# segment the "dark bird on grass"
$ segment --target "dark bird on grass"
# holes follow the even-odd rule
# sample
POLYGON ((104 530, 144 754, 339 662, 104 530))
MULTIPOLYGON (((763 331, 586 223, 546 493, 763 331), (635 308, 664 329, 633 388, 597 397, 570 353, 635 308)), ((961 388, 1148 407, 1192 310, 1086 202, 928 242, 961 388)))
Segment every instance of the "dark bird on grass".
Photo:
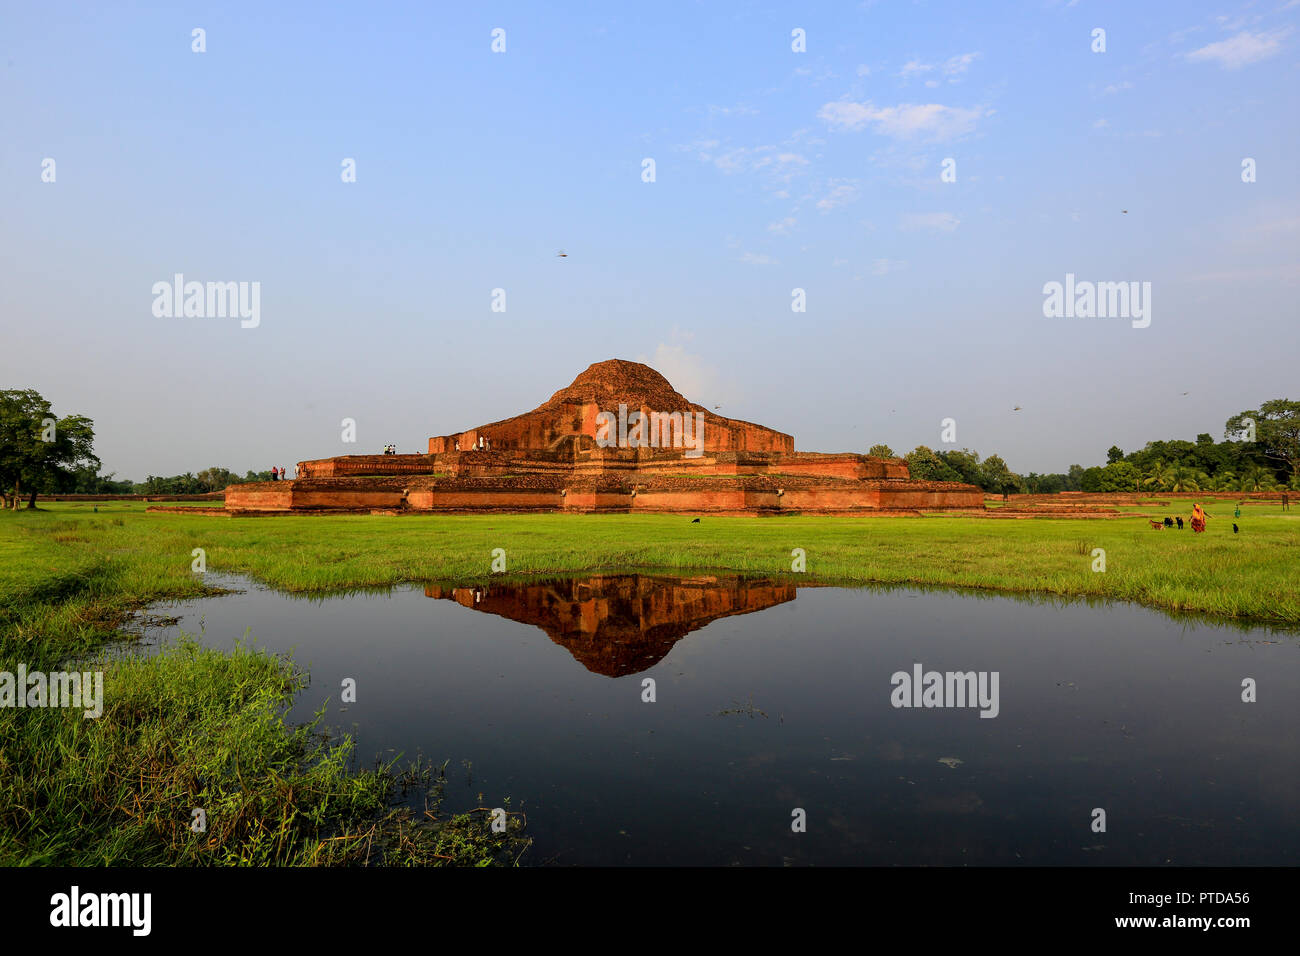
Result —
POLYGON ((1233 522, 1233 532, 1234 534, 1239 533, 1239 529, 1237 524, 1233 522))
POLYGON ((700 523, 700 519, 701 518, 697 517, 693 519, 691 523, 700 523))

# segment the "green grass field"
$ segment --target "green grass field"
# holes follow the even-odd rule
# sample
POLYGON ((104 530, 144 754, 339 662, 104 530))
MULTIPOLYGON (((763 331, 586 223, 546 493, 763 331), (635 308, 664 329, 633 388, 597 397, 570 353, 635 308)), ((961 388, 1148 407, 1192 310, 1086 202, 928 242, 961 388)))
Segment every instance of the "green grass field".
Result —
MULTIPOLYGON (((203 575, 191 571, 194 549, 204 549, 207 571, 246 574, 274 587, 295 591, 387 586, 408 582, 481 583, 491 578, 494 548, 505 550, 507 576, 659 571, 792 575, 792 550, 804 549, 807 578, 823 583, 952 587, 1130 601, 1165 610, 1289 628, 1300 627, 1300 513, 1282 513, 1277 503, 1247 503, 1233 535, 1232 503, 1211 503, 1208 533, 1150 529, 1145 517, 1000 519, 958 516, 853 519, 816 517, 740 518, 599 515, 361 516, 243 518, 147 512, 144 502, 52 503, 37 511, 0 512, 0 670, 45 669, 100 653, 130 611, 162 598, 210 594, 203 575), (1093 571, 1096 548, 1105 550, 1106 571, 1093 571)), ((518 831, 493 837, 480 819, 467 815, 424 824, 392 806, 403 781, 395 768, 364 772, 348 767, 349 743, 283 724, 282 714, 301 678, 286 661, 251 652, 223 654, 183 644, 159 658, 105 661, 105 716, 93 722, 65 709, 0 709, 0 863, 482 863, 514 860, 524 843, 518 831), (203 837, 189 832, 190 810, 209 807, 210 828, 203 837)), ((1191 499, 1159 512, 1188 515, 1191 499)))

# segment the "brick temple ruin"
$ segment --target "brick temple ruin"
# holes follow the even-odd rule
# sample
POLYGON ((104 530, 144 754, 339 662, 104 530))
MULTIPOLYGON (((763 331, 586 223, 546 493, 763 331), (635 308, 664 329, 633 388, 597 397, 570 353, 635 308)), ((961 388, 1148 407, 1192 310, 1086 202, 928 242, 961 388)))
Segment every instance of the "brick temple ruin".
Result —
POLYGON ((859 514, 983 508, 983 492, 975 485, 911 480, 906 461, 854 454, 795 452, 793 436, 760 425, 723 417, 682 397, 655 369, 632 361, 610 360, 594 364, 538 408, 512 418, 429 439, 427 454, 343 456, 299 462, 295 480, 232 485, 225 492, 225 510, 237 513, 334 512, 594 512, 762 515, 789 514, 859 514))

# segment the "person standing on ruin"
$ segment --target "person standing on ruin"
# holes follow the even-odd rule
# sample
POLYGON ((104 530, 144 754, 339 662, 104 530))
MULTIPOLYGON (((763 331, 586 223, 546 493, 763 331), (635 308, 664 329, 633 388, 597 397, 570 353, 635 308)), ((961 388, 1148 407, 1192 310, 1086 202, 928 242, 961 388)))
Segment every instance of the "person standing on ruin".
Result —
POLYGON ((271 480, 274 481, 278 480, 278 470, 274 465, 271 471, 271 480))

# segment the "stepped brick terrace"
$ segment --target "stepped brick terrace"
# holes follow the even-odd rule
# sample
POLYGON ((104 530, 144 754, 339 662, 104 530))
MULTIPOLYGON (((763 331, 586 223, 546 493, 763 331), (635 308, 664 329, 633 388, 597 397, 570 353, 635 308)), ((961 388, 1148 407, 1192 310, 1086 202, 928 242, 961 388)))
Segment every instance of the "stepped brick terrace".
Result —
POLYGON ((610 512, 769 515, 786 513, 851 514, 983 508, 983 491, 969 484, 910 480, 906 461, 854 454, 796 452, 790 435, 753 423, 722 417, 680 395, 659 373, 644 364, 614 359, 592 365, 538 408, 508 419, 429 439, 427 454, 344 456, 299 462, 296 480, 233 485, 225 489, 225 510, 238 513, 329 512, 610 512))

